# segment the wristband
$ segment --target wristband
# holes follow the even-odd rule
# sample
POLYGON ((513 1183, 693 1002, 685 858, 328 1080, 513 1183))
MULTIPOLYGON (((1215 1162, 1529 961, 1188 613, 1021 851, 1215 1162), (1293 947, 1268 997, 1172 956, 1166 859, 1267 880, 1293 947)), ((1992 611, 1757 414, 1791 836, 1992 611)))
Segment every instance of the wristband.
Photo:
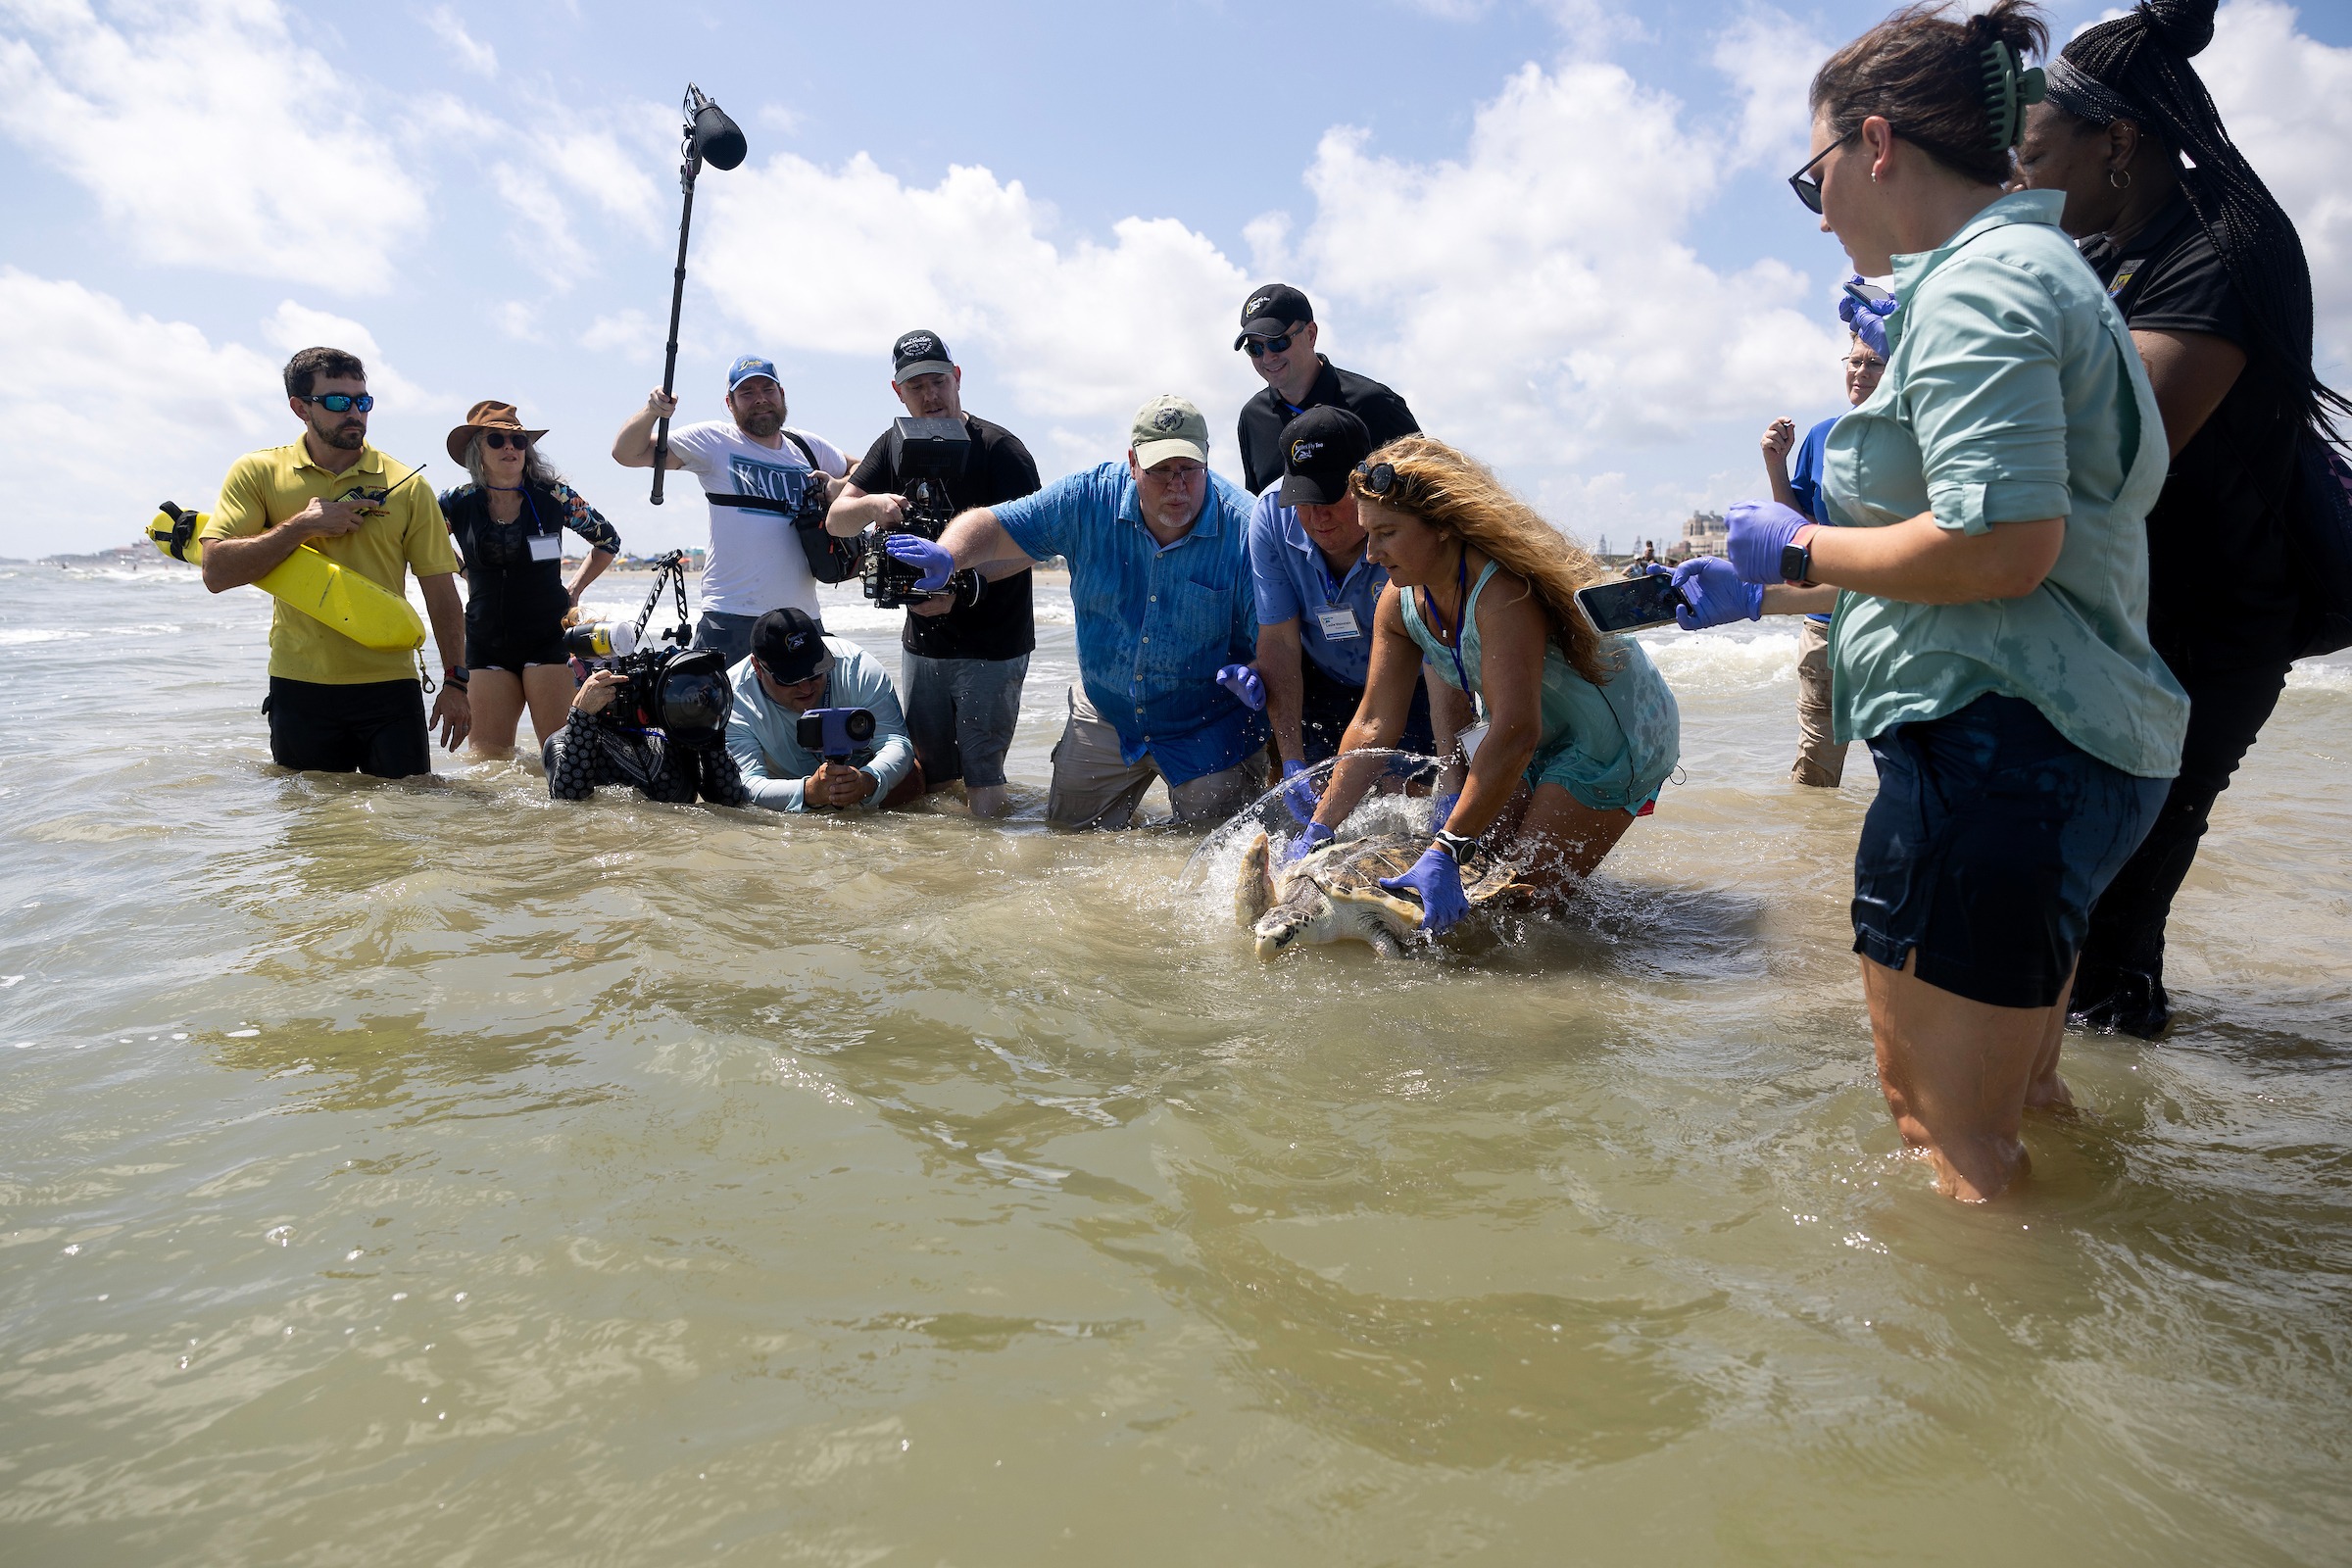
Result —
POLYGON ((1477 848, 1477 840, 1473 836, 1458 834, 1441 828, 1433 834, 1433 843, 1444 851, 1458 864, 1464 863, 1477 848))
POLYGON ((444 685, 464 691, 469 684, 469 668, 463 664, 453 664, 445 668, 444 677, 444 685))

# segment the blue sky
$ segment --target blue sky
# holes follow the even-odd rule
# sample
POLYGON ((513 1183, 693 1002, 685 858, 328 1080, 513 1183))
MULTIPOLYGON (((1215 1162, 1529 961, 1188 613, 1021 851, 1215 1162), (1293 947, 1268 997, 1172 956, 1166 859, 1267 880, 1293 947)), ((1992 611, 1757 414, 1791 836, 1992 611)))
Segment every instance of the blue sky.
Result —
MULTIPOLYGON (((703 181, 679 379, 689 416, 716 416, 720 367, 748 348, 779 359, 798 422, 859 451, 888 419, 887 342, 909 325, 942 330, 967 367, 967 405, 1023 434, 1050 474, 1117 455, 1127 411, 1162 389, 1200 400, 1230 466, 1232 416, 1255 383, 1228 344, 1243 291, 1278 275, 1315 296, 1333 358, 1398 385, 1434 431, 1493 460, 1566 528, 1619 544, 1757 489, 1754 435, 1775 414, 1816 417, 1837 408, 1832 298, 1844 262, 1781 184, 1801 154, 1803 81, 1826 51, 1884 13, 1885 6, 1384 4, 803 7, 443 5, 295 11, 269 0, 122 4, 0 0, 0 359, 11 363, 0 433, 14 504, 0 513, 0 555, 30 556, 124 541, 163 496, 204 502, 233 456, 292 432, 272 381, 288 349, 332 340, 370 358, 380 445, 448 468, 439 436, 476 397, 508 398, 553 431, 548 451, 639 549, 703 540, 699 503, 655 508, 605 453, 613 429, 657 379, 676 213, 675 101, 691 76, 745 124, 751 161, 703 181)), ((2326 358, 2352 362, 2352 12, 2238 0, 2202 64, 2239 138, 2301 222, 2319 278, 2326 358)), ((2101 13, 2055 7, 2062 33, 2101 13)))

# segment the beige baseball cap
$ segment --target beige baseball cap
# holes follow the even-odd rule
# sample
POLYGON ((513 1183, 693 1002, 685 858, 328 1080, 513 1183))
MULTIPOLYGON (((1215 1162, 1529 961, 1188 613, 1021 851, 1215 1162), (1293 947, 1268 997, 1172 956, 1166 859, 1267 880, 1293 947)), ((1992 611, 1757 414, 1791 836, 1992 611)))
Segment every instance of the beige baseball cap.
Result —
POLYGON ((1145 402, 1133 419, 1130 444, 1139 466, 1148 469, 1170 458, 1189 457, 1203 464, 1207 462, 1208 428, 1204 417, 1192 402, 1172 394, 1162 394, 1145 402))

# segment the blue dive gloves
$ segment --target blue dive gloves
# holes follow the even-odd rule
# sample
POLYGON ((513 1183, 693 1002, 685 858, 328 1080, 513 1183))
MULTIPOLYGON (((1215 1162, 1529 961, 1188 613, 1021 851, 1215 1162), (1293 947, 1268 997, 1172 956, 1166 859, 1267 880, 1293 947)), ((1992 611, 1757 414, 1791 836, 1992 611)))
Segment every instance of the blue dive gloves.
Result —
POLYGON ((1308 764, 1302 760, 1291 760, 1283 763, 1281 793, 1282 802, 1294 818, 1303 826, 1311 824, 1319 803, 1319 793, 1308 774, 1308 764))
POLYGON ((923 574, 914 586, 921 591, 933 592, 944 588, 956 569, 953 555, 936 542, 911 533, 893 533, 885 541, 889 554, 897 561, 920 568, 923 574))
POLYGON ((1781 570, 1782 553, 1800 529, 1813 525, 1813 519, 1779 502, 1740 502, 1727 509, 1726 519, 1729 532, 1728 556, 1740 578, 1747 584, 1779 584, 1786 580, 1781 570))
POLYGON ((1287 864, 1301 858, 1322 845, 1329 843, 1334 838, 1334 830, 1309 819, 1286 848, 1281 858, 1281 862, 1287 864))
POLYGON ((1247 664, 1230 663, 1218 669, 1213 679, 1251 710, 1262 710, 1265 700, 1263 684, 1256 671, 1247 664))
POLYGON ((1423 931, 1431 936, 1440 935, 1462 919, 1469 909, 1460 879, 1459 868, 1452 856, 1441 846, 1433 843, 1406 873, 1398 877, 1379 879, 1378 886, 1390 892, 1417 894, 1423 908, 1423 931))
MULTIPOLYGON (((1674 610, 1678 624, 1687 632, 1720 626, 1740 619, 1760 619, 1764 585, 1741 581, 1740 574, 1729 561, 1715 557, 1696 557, 1671 569, 1673 584, 1686 602, 1674 610)), ((1665 568, 1652 567, 1653 573, 1665 568)))

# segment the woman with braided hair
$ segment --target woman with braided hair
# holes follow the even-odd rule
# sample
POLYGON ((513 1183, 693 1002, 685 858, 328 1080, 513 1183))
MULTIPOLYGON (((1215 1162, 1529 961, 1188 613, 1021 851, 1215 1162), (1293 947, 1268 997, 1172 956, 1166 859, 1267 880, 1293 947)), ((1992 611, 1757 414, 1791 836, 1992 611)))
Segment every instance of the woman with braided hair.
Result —
POLYGON ((2047 39, 2039 14, 2022 0, 2000 0, 1974 17, 1921 5, 1897 14, 1831 57, 1811 83, 1813 160, 1791 182, 1865 276, 1892 273, 1901 310, 1889 318, 1882 381, 1827 437, 1821 485, 1834 527, 1768 501, 1730 508, 1730 564, 1766 611, 1821 609, 1816 584, 1837 588, 1830 653, 1837 738, 1868 741, 1881 778, 1856 850, 1852 918, 1883 1091, 1905 1141, 1933 1159, 1940 1190, 1968 1201, 1994 1199, 2027 1167, 2022 1114, 2071 1103, 2058 1065, 2069 987, 2092 905, 2148 830, 2178 767, 2187 702, 2145 637, 2145 515, 2162 486, 2167 460, 2159 408, 2120 317, 2058 225, 2062 197, 2005 188, 2026 107, 2040 96, 2043 74, 2023 62, 2047 39))
POLYGON ((2086 29, 2049 66, 2046 101, 2031 110, 2017 167, 2024 187, 2065 193, 2062 220, 2127 321, 2152 382, 2173 462, 2169 479, 2148 517, 2150 640, 2189 694, 2190 716, 2180 772, 2152 830, 2095 906, 2069 1006, 2077 1025, 2158 1039, 2171 1019, 2162 974, 2166 922, 2217 800, 2278 702, 2288 664, 2309 643, 2318 611, 2289 536, 2299 446, 2350 407, 2313 374, 2313 296, 2297 231, 2230 137, 2190 61, 2212 38, 2217 0, 2146 0, 2128 15, 2086 29))

